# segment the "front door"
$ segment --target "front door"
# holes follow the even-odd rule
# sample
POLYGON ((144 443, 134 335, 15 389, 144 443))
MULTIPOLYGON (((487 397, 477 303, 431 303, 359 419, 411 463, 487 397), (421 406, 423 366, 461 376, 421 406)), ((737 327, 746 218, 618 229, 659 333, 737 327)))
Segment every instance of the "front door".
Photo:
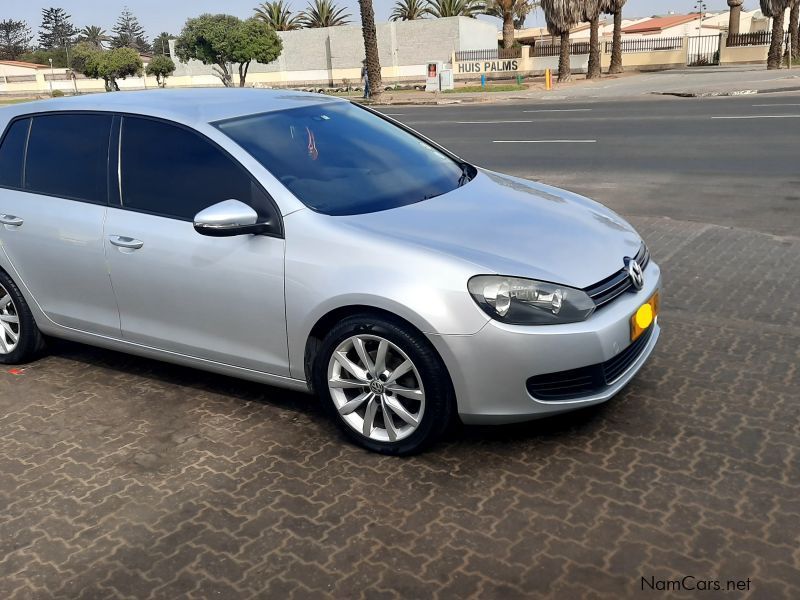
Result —
POLYGON ((262 215, 273 209, 265 193, 242 167, 210 141, 187 128, 158 120, 127 116, 122 119, 120 152, 121 206, 109 208, 104 234, 112 282, 119 307, 124 340, 197 358, 280 375, 289 376, 284 297, 284 239, 265 236, 208 237, 195 232, 192 221, 195 213, 222 200, 235 199, 249 204, 262 215))

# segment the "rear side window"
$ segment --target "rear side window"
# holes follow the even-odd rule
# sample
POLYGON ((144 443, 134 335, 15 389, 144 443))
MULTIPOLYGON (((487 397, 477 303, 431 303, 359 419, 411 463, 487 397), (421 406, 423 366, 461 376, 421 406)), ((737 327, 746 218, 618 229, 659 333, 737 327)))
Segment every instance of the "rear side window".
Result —
POLYGON ((30 123, 30 119, 21 119, 13 123, 9 128, 0 146, 0 187, 22 188, 22 177, 26 142, 30 123))
POLYGON ((108 150, 112 116, 97 114, 54 114, 34 117, 29 138, 24 180, 24 188, 28 191, 47 194, 101 204, 107 204, 108 150))
POLYGON ((246 170, 212 143, 191 130, 155 120, 125 116, 123 120, 121 134, 122 205, 127 208, 184 220, 192 220, 198 212, 221 201, 235 199, 251 205, 259 214, 264 215, 268 210, 269 201, 246 170))

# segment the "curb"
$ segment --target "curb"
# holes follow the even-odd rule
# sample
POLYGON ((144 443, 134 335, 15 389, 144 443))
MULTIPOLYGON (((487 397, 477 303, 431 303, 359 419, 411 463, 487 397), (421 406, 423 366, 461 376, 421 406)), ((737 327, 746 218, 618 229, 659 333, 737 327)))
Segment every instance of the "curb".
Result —
POLYGON ((694 92, 662 92, 654 91, 649 93, 656 95, 663 95, 687 98, 718 97, 731 97, 749 95, 788 92, 800 91, 800 86, 791 86, 789 87, 762 89, 751 89, 728 91, 694 92))

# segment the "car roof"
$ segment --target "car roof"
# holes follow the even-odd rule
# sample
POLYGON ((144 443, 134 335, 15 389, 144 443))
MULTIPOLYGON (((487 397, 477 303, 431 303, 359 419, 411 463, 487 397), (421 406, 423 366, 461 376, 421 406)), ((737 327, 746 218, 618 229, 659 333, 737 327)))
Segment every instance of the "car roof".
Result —
POLYGON ((165 90, 159 89, 126 92, 96 93, 17 104, 0 110, 0 118, 46 112, 69 111, 104 111, 130 113, 158 117, 190 125, 203 124, 248 115, 282 110, 331 102, 345 102, 345 100, 319 94, 299 92, 290 90, 206 88, 165 90))

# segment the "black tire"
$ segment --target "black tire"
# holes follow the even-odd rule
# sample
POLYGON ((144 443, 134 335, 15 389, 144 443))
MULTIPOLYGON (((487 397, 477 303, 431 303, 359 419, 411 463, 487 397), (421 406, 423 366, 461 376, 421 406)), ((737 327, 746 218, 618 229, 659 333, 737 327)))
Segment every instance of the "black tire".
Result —
MULTIPOLYGON (((28 305, 14 281, 4 272, 0 270, 0 298, 10 295, 11 305, 0 306, 0 314, 15 314, 18 320, 17 327, 12 324, 7 323, 19 336, 16 347, 11 352, 6 352, 0 347, 0 364, 18 365, 31 361, 40 353, 44 346, 44 339, 34 320, 28 305)), ((0 326, 0 335, 8 336, 4 327, 0 326)), ((3 337, 7 341, 11 339, 8 337, 3 337)))
POLYGON ((331 329, 322 341, 312 366, 312 383, 314 389, 333 419, 347 436, 357 444, 369 450, 386 455, 403 456, 415 454, 425 449, 440 438, 452 420, 455 412, 455 398, 450 378, 445 366, 439 355, 424 336, 401 321, 376 315, 364 314, 347 317, 331 329), (358 333, 380 336, 398 347, 413 363, 421 379, 425 395, 425 407, 416 430, 407 437, 393 442, 374 440, 364 435, 348 424, 336 408, 328 386, 328 367, 333 353, 340 344, 358 333))

